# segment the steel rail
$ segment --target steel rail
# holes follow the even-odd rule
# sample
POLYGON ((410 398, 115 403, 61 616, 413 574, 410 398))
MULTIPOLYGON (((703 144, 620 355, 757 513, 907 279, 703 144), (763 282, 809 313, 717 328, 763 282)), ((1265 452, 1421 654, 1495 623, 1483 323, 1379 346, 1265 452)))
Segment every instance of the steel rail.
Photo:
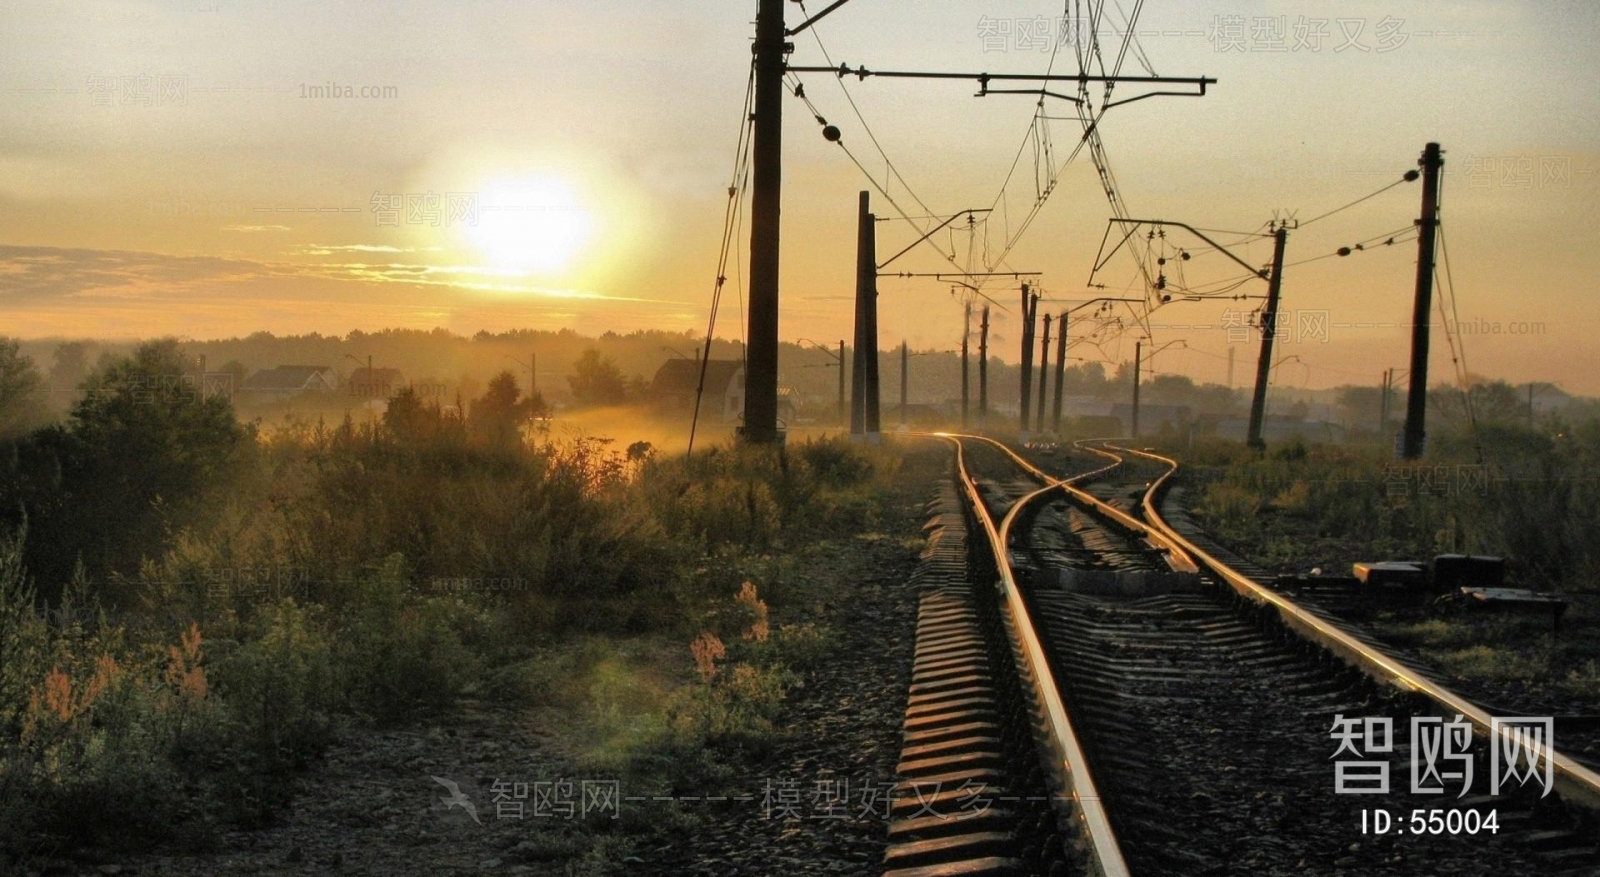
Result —
POLYGON ((1033 473, 1043 476, 1048 485, 1015 501, 998 527, 986 508, 975 479, 967 469, 963 440, 977 440, 991 443, 1010 453, 1004 446, 981 437, 946 433, 931 433, 954 444, 958 472, 963 487, 984 530, 996 560, 1000 588, 1007 607, 1014 640, 1020 652, 1022 667, 1029 675, 1040 708, 1045 740, 1051 752, 1053 778, 1073 797, 1083 836, 1081 851, 1086 854, 1093 872, 1104 877, 1127 877, 1130 872, 1089 767, 1086 754, 1066 710, 1046 654, 1013 573, 1009 545, 1010 530, 1022 509, 1033 501, 1061 487, 1061 483, 1011 455, 1033 473))
MULTIPOLYGON (((1482 737, 1493 740, 1493 718, 1482 707, 1453 691, 1424 677, 1418 670, 1360 640, 1338 626, 1314 614, 1283 595, 1250 580, 1177 532, 1159 513, 1156 500, 1179 469, 1178 460, 1160 455, 1106 443, 1108 448, 1166 464, 1170 468, 1146 493, 1142 507, 1148 523, 1202 562, 1236 592, 1260 604, 1274 608, 1285 623, 1304 636, 1325 647, 1373 679, 1425 697, 1439 707, 1469 719, 1482 737)), ((1592 809, 1600 809, 1600 774, 1563 755, 1549 743, 1525 743, 1537 756, 1542 755, 1554 766, 1556 791, 1592 809)), ((1509 740, 1512 729, 1502 725, 1500 735, 1509 740)))

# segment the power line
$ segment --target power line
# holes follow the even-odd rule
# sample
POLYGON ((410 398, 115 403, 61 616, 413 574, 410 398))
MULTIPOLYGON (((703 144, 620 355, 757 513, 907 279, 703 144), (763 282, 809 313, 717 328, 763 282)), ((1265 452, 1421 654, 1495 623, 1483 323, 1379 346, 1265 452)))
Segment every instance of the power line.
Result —
MULTIPOLYGON (((747 86, 740 131, 736 140, 734 166, 727 191, 728 199, 724 215, 724 224, 716 276, 713 288, 703 355, 701 359, 695 401, 686 455, 692 454, 706 376, 722 292, 725 285, 728 257, 738 229, 742 229, 742 213, 743 193, 748 182, 750 152, 753 141, 753 112, 756 68, 753 60, 747 86)), ((742 312, 743 306, 742 277, 739 283, 742 312)), ((746 351, 749 345, 743 344, 741 349, 746 351)))
POLYGON ((1367 195, 1361 197, 1353 201, 1308 220, 1299 223, 1299 227, 1303 227, 1361 203, 1406 182, 1415 181, 1419 175, 1415 170, 1409 170, 1399 179, 1367 195))
MULTIPOLYGON (((932 214, 931 209, 919 198, 894 165, 872 131, 850 93, 842 77, 835 77, 840 89, 869 139, 885 162, 887 170, 898 180, 917 204, 926 212, 932 214)), ((834 66, 831 57, 822 41, 818 27, 811 27, 810 31, 818 47, 829 66, 834 66)), ((799 2, 802 13, 810 16, 803 2, 799 2)))

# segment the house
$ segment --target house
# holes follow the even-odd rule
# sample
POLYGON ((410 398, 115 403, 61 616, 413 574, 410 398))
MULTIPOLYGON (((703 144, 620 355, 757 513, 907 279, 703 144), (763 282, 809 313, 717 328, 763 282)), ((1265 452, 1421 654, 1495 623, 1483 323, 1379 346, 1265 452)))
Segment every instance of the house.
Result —
MULTIPOLYGON (((1330 421, 1313 421, 1268 415, 1262 422, 1261 437, 1264 442, 1286 441, 1298 438, 1306 441, 1335 443, 1343 441, 1347 432, 1346 427, 1330 421)), ((1248 420, 1244 418, 1222 418, 1217 421, 1213 433, 1216 437, 1238 441, 1246 441, 1248 432, 1248 420)))
MULTIPOLYGON (((1144 434, 1154 434, 1163 428, 1178 429, 1184 428, 1191 419, 1191 410, 1189 406, 1181 405, 1141 403, 1139 407, 1139 433, 1144 434)), ((1133 409, 1131 404, 1114 403, 1110 414, 1123 424, 1127 432, 1132 432, 1133 409)))
MULTIPOLYGON (((742 417, 744 405, 744 369, 742 361, 713 359, 705 362, 701 412, 732 420, 742 417)), ((701 361, 697 359, 676 358, 665 361, 655 374, 650 389, 651 402, 662 411, 692 412, 701 383, 701 361)))
POLYGON ((371 398, 387 398, 403 386, 403 377, 400 370, 392 368, 369 368, 364 366, 354 369, 347 385, 349 395, 371 398))
POLYGON ((240 392, 287 398, 310 392, 331 392, 337 387, 337 379, 331 367, 316 365, 281 365, 270 369, 259 370, 244 380, 239 388, 240 392))
MULTIPOLYGON (((705 362, 703 391, 700 410, 703 415, 716 416, 729 422, 743 419, 745 398, 745 369, 742 361, 713 359, 705 362)), ((689 413, 693 411, 696 397, 701 385, 701 361, 697 359, 675 358, 667 361, 659 368, 651 384, 650 397, 654 405, 661 411, 689 413)), ((778 418, 782 423, 795 424, 799 394, 793 387, 780 386, 778 402, 778 418)))

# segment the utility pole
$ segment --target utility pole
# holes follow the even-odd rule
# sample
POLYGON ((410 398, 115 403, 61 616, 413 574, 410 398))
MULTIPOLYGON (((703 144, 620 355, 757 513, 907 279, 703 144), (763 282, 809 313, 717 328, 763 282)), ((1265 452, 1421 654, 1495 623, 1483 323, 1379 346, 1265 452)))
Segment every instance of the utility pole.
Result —
POLYGON ((1139 437, 1139 422, 1140 388, 1142 349, 1142 342, 1136 342, 1136 352, 1133 371, 1132 410, 1131 423, 1131 431, 1134 438, 1139 437))
POLYGON ((1063 310, 1058 319, 1058 327, 1056 377, 1052 417, 1052 431, 1056 436, 1061 436, 1061 422, 1067 343, 1068 311, 1063 310))
POLYGON ((1235 368, 1235 356, 1236 350, 1231 345, 1228 349, 1227 384, 1230 390, 1234 388, 1235 368))
POLYGON ((838 422, 841 428, 845 427, 847 423, 845 406, 846 402, 846 375, 845 342, 841 339, 838 343, 838 391, 837 414, 838 422))
POLYGON ((777 405, 782 127, 783 76, 788 45, 785 39, 784 0, 760 0, 754 45, 754 115, 752 144, 753 178, 751 206, 750 285, 744 423, 743 437, 750 443, 767 444, 778 442, 777 405))
MULTIPOLYGON (((784 0, 759 0, 754 45, 754 103, 752 145, 753 176, 751 206, 750 296, 743 437, 750 443, 774 443, 780 440, 777 425, 777 399, 783 79, 786 72, 843 75, 844 67, 787 66, 786 57, 793 47, 785 38, 801 32, 845 3, 837 0, 789 31, 784 24, 784 0)), ((1079 83, 1185 84, 1197 88, 1193 96, 1203 96, 1215 79, 1200 77, 1116 76, 1076 74, 1004 74, 867 70, 864 65, 853 71, 858 77, 924 78, 952 80, 971 79, 979 84, 979 96, 991 93, 990 83, 1073 81, 1079 83)), ((877 434, 876 377, 877 350, 874 342, 865 361, 870 371, 864 383, 867 400, 863 427, 868 434, 877 434)), ((1104 104, 1101 109, 1158 94, 1172 94, 1158 91, 1104 104)), ((826 127, 823 136, 837 141, 838 132, 826 127)), ((996 89, 993 94, 1017 90, 996 89)))
POLYGON ((1275 232, 1273 265, 1269 280, 1268 299, 1260 320, 1262 343, 1250 416, 1247 443, 1250 448, 1264 449, 1262 434, 1267 388, 1269 381, 1276 321, 1282 283, 1283 263, 1287 232, 1286 226, 1280 223, 1275 232))
POLYGON ((1380 398, 1380 415, 1378 429, 1378 434, 1381 440, 1386 432, 1389 416, 1389 395, 1392 378, 1392 369, 1386 369, 1383 376, 1380 398))
POLYGON ((863 265, 866 324, 864 339, 866 343, 864 358, 866 369, 864 384, 865 394, 865 428, 869 442, 877 442, 881 431, 880 414, 880 352, 878 344, 877 301, 877 271, 875 238, 876 216, 868 212, 865 217, 863 265))
POLYGON ((1021 440, 1025 441, 1030 419, 1030 413, 1032 365, 1032 341, 1034 333, 1035 304, 1038 298, 1031 293, 1029 284, 1023 283, 1021 287, 1022 305, 1022 329, 1019 401, 1021 440))
POLYGON ((907 341, 903 338, 900 353, 900 423, 903 427, 907 424, 908 404, 908 348, 907 341))
POLYGON ((971 315, 971 302, 967 301, 964 306, 964 312, 963 333, 961 339, 961 424, 963 430, 969 427, 969 398, 970 394, 969 383, 969 346, 971 315))
POLYGON ((856 308, 854 326, 855 337, 852 375, 851 432, 852 436, 864 436, 866 432, 866 352, 876 347, 875 342, 866 341, 866 331, 869 320, 868 311, 871 303, 868 297, 872 274, 876 274, 876 268, 868 255, 869 235, 872 221, 869 211, 869 192, 861 191, 858 197, 858 250, 856 270, 856 308))
POLYGON ((990 306, 986 304, 982 307, 981 318, 978 371, 979 375, 979 388, 978 421, 980 428, 986 426, 988 410, 987 356, 990 321, 990 306))
POLYGON ((1417 459, 1423 454, 1425 441, 1426 387, 1429 350, 1429 319, 1436 234, 1438 223, 1438 194, 1440 177, 1444 163, 1439 143, 1429 142, 1418 163, 1423 169, 1422 213, 1418 221, 1419 235, 1416 288, 1413 315, 1411 365, 1402 455, 1406 459, 1417 459))
POLYGON ((1047 312, 1043 319, 1043 335, 1040 346, 1039 389, 1036 419, 1036 432, 1043 433, 1045 421, 1045 406, 1048 377, 1048 354, 1050 342, 1051 316, 1047 312))

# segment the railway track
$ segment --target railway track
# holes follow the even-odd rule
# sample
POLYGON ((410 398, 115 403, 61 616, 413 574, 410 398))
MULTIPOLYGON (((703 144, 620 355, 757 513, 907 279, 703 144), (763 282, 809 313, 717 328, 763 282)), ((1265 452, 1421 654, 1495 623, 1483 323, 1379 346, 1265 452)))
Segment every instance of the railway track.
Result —
POLYGON ((1551 750, 1551 795, 1538 783, 1491 789, 1491 717, 1320 610, 1263 587, 1184 520, 1171 524, 1161 515, 1162 494, 1178 464, 1159 456, 1102 443, 1032 461, 986 438, 948 436, 956 451, 955 483, 937 502, 906 740, 886 865, 892 875, 1035 873, 1146 874, 1591 874, 1600 870, 1590 814, 1600 800, 1600 778, 1551 750), (1419 739, 1414 760, 1412 718, 1449 741, 1419 739), (1413 760, 1423 764, 1422 783, 1443 793, 1413 791, 1413 760), (1388 792, 1361 792, 1386 775, 1388 792))

